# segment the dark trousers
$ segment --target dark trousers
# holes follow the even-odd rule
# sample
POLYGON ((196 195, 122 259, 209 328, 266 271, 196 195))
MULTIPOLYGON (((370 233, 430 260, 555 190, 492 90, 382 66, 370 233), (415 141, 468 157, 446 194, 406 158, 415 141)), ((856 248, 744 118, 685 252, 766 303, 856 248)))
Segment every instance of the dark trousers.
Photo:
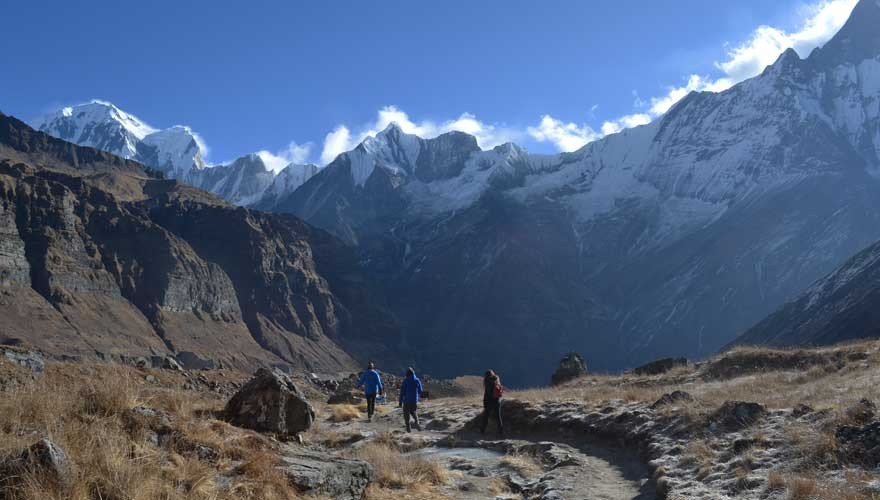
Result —
POLYGON ((419 419, 417 412, 417 403, 403 403, 403 409, 405 424, 407 432, 411 431, 410 417, 413 421, 413 424, 417 430, 421 430, 419 419))
POLYGON ((377 394, 366 394, 367 408, 368 417, 372 417, 375 411, 375 406, 376 402, 377 394))
POLYGON ((484 410, 482 416, 481 425, 480 429, 481 433, 485 433, 489 422, 490 417, 494 416, 495 421, 497 425, 497 430, 499 434, 503 434, 503 428, 501 408, 501 401, 496 399, 497 400, 484 401, 484 410))

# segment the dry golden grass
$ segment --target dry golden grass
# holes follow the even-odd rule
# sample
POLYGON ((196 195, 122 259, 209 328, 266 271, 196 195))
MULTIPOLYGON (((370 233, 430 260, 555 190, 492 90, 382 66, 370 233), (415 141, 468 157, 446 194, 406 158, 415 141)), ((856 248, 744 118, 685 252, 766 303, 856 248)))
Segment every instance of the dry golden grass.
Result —
POLYGON ((771 471, 768 475, 768 479, 766 489, 767 492, 770 493, 783 491, 787 489, 787 481, 784 475, 777 471, 771 471))
POLYGON ((329 412, 328 420, 335 423, 346 422, 361 418, 361 413, 357 406, 353 405, 328 405, 327 408, 329 412))
POLYGON ((513 493, 509 483, 503 478, 499 477, 495 477, 490 480, 488 489, 490 494, 497 496, 513 493))
POLYGON ((508 469, 516 473, 525 478, 531 478, 540 475, 543 471, 543 467, 538 459, 530 454, 516 453, 506 455, 500 459, 499 464, 503 467, 508 469))
POLYGON ((512 391, 509 397, 531 402, 571 400, 599 404, 615 400, 652 403, 664 394, 677 390, 689 392, 699 400, 691 405, 680 403, 675 405, 699 415, 714 409, 727 400, 742 400, 759 402, 770 408, 790 408, 799 403, 807 402, 815 408, 843 408, 857 404, 862 397, 880 401, 880 385, 876 384, 873 369, 864 368, 864 360, 849 361, 848 356, 854 353, 869 353, 868 364, 873 367, 875 361, 880 363, 879 342, 872 341, 812 350, 792 350, 740 347, 710 360, 700 367, 692 365, 676 368, 664 374, 653 376, 639 376, 629 373, 618 375, 591 375, 572 383, 560 386, 512 391), (711 372, 714 365, 736 366, 749 360, 759 368, 744 368, 731 378, 705 378, 703 374, 711 372))
POLYGON ((689 466, 699 470, 704 467, 710 467, 714 463, 715 453, 708 445, 704 439, 691 441, 686 447, 680 462, 680 465, 687 467, 689 466))
POLYGON ((455 498, 433 486, 416 486, 409 488, 404 491, 397 489, 383 487, 372 483, 364 492, 363 500, 386 500, 399 498, 409 500, 450 500, 455 498))
POLYGON ((816 480, 810 478, 796 477, 797 478, 792 478, 787 481, 788 498, 791 500, 808 500, 816 498, 819 492, 819 487, 816 480))
POLYGON ((329 426, 319 421, 315 421, 310 429, 301 435, 303 439, 306 443, 319 445, 330 449, 340 448, 363 439, 363 434, 348 432, 329 426))
POLYGON ((45 437, 59 445, 67 454, 74 467, 70 487, 64 489, 48 483, 37 474, 29 475, 0 493, 0 498, 15 500, 58 499, 220 499, 280 499, 295 498, 295 493, 266 456, 272 456, 273 444, 265 437, 233 427, 208 416, 222 407, 223 401, 204 394, 168 389, 144 383, 142 373, 130 368, 112 365, 75 365, 50 363, 41 378, 0 394, 0 456, 15 453, 45 437), (182 447, 159 448, 143 439, 143 429, 127 426, 126 413, 138 404, 168 411, 173 417, 172 425, 182 447), (227 488, 215 480, 221 471, 229 470, 237 461, 243 461, 227 488), (216 451, 216 457, 205 462, 188 452, 197 444, 216 451))
POLYGON ((444 484, 448 481, 448 471, 437 461, 415 456, 405 456, 396 448, 387 444, 378 442, 371 442, 354 451, 353 456, 369 463, 374 467, 376 478, 376 485, 381 488, 412 491, 431 486, 436 486, 444 484))
MULTIPOLYGON (((376 414, 385 414, 388 410, 386 406, 381 405, 377 403, 374 410, 376 414)), ((357 409, 362 413, 367 413, 368 407, 366 401, 357 404, 357 409)))

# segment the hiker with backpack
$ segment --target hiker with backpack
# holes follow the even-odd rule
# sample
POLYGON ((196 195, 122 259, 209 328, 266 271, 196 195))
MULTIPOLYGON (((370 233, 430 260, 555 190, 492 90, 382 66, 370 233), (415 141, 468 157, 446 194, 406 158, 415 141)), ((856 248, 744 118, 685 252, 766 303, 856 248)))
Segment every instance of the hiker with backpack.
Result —
POLYGON ((358 389, 363 386, 367 405, 368 421, 372 422, 372 419, 375 412, 375 407, 377 395, 384 392, 381 376, 375 368, 374 364, 371 360, 368 364, 367 370, 364 371, 357 385, 358 389))
POLYGON ((490 417, 494 416, 499 436, 503 436, 503 428, 501 410, 501 400, 504 389, 501 383, 500 378, 494 371, 488 370, 484 376, 484 386, 483 411, 480 429, 481 434, 485 434, 490 417))
POLYGON ((410 419, 412 418, 413 424, 417 430, 421 431, 417 410, 418 404, 422 391, 422 386, 421 382, 415 374, 414 369, 410 367, 407 369, 405 377, 400 390, 399 401, 399 405, 403 408, 406 431, 411 433, 411 428, 410 419))

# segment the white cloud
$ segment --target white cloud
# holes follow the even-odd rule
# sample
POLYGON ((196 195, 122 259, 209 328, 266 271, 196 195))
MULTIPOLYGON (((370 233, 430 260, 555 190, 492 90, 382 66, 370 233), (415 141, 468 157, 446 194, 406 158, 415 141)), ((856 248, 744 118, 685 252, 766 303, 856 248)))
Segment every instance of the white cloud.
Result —
POLYGON ((394 106, 387 106, 378 110, 376 121, 362 126, 356 134, 346 125, 340 124, 325 136, 323 149, 321 155, 321 163, 326 164, 334 160, 339 154, 351 150, 368 137, 374 136, 385 129, 392 123, 396 123, 404 133, 417 135, 424 138, 432 138, 450 131, 460 131, 475 136, 480 147, 485 149, 518 139, 523 135, 521 131, 501 125, 488 124, 477 119, 473 114, 463 113, 457 118, 438 123, 429 120, 414 122, 407 113, 394 106))
POLYGON ((572 151, 580 148, 589 142, 593 141, 603 136, 587 125, 579 125, 575 123, 565 123, 549 115, 544 115, 537 127, 528 127, 527 131, 534 139, 540 142, 548 141, 554 143, 561 151, 572 151))
MULTIPOLYGON (((604 122, 601 127, 601 133, 595 133, 589 126, 562 122, 549 115, 543 116, 540 125, 528 129, 531 136, 539 142, 552 142, 560 151, 571 151, 606 135, 619 132, 624 129, 646 124, 663 114, 692 91, 703 91, 720 92, 744 80, 758 75, 778 58, 780 54, 788 48, 794 48, 801 57, 807 57, 812 50, 828 41, 845 23, 858 0, 824 0, 804 8, 802 14, 803 20, 799 28, 791 34, 781 29, 764 25, 755 29, 748 40, 730 48, 724 61, 716 62, 715 67, 723 74, 716 77, 693 75, 688 76, 684 85, 669 88, 666 94, 650 99, 650 106, 646 112, 632 114, 604 122)), ((633 90, 634 104, 636 110, 649 104, 633 90)))
POLYGON ((339 125, 332 131, 325 136, 323 149, 321 156, 321 163, 326 165, 332 161, 340 154, 351 149, 351 135, 349 129, 343 125, 339 125))
POLYGON ((295 142, 291 142, 286 150, 280 151, 274 154, 266 150, 261 150, 256 153, 262 160, 268 169, 272 170, 273 172, 278 173, 291 163, 298 164, 306 163, 311 152, 312 147, 312 143, 302 144, 298 144, 295 142))
POLYGON ((844 25, 858 0, 827 0, 804 8, 804 21, 798 30, 792 33, 770 26, 762 25, 755 30, 747 41, 730 49, 727 54, 728 60, 715 64, 723 72, 732 84, 759 74, 768 65, 773 63, 784 50, 791 47, 802 57, 807 57, 812 50, 824 44, 844 25))
POLYGON ((604 122, 601 128, 603 136, 619 132, 626 128, 632 128, 638 126, 647 124, 651 122, 652 117, 647 114, 641 113, 635 113, 637 114, 626 115, 615 120, 604 122))

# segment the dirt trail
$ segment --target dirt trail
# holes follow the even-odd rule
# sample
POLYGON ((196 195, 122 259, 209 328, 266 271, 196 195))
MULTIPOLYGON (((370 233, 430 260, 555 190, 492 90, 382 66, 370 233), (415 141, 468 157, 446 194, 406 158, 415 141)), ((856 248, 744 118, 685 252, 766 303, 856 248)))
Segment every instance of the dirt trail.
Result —
POLYGON ((535 434, 514 429, 502 439, 464 430, 465 424, 480 412, 477 406, 435 400, 422 405, 420 413, 423 430, 405 434, 402 411, 391 405, 382 406, 372 423, 365 419, 332 425, 340 430, 357 432, 369 437, 389 431, 399 441, 415 448, 411 453, 440 461, 450 471, 451 483, 446 489, 452 498, 474 499, 483 498, 531 498, 552 499, 647 500, 656 498, 656 488, 650 480, 650 472, 633 450, 617 449, 582 441, 572 441, 561 435, 535 434))

